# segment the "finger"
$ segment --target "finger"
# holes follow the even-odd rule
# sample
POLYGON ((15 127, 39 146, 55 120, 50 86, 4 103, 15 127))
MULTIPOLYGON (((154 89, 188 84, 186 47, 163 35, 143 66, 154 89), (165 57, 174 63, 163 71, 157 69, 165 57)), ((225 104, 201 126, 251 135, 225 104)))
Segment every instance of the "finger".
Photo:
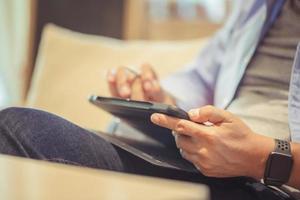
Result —
POLYGON ((156 113, 151 115, 151 121, 155 124, 159 126, 167 128, 173 130, 175 130, 176 126, 181 119, 176 118, 168 116, 163 114, 156 113))
POLYGON ((114 97, 119 97, 118 92, 116 86, 116 69, 112 69, 108 71, 107 74, 107 80, 109 88, 110 94, 114 97))
POLYGON ((163 101, 164 95, 164 93, 158 80, 153 80, 155 81, 152 81, 150 88, 147 92, 145 89, 145 94, 147 94, 147 96, 150 100, 159 102, 163 101))
POLYGON ((163 114, 156 113, 152 115, 151 116, 151 121, 155 124, 159 126, 167 128, 175 131, 176 133, 189 136, 198 138, 199 137, 200 137, 204 140, 214 133, 211 133, 213 127, 207 127, 203 125, 195 123, 191 121, 176 118, 168 116, 163 114))
POLYGON ((191 137, 183 135, 177 134, 175 138, 175 140, 177 148, 181 149, 186 152, 191 153, 197 153, 197 149, 194 142, 193 141, 191 137))
POLYGON ((141 69, 141 76, 143 81, 148 80, 153 81, 151 80, 156 80, 157 78, 155 73, 151 65, 146 63, 144 64, 142 64, 141 69))
POLYGON ((205 106, 197 109, 193 109, 189 111, 189 116, 192 121, 199 123, 210 122, 214 124, 216 124, 224 122, 230 122, 232 121, 231 116, 227 111, 220 109, 217 108, 209 105, 210 106, 205 106))
POLYGON ((141 75, 143 83, 143 88, 145 92, 146 97, 150 100, 152 101, 156 101, 160 102, 163 101, 164 95, 164 93, 162 89, 156 74, 155 73, 152 67, 148 64, 144 64, 141 68, 141 75))
POLYGON ((182 157, 187 160, 193 164, 194 164, 195 167, 200 171, 201 171, 199 167, 199 161, 200 163, 198 155, 193 153, 189 153, 183 150, 180 152, 182 157))
POLYGON ((154 81, 158 80, 157 79, 156 75, 154 71, 151 66, 152 65, 147 64, 143 64, 141 67, 141 76, 143 83, 143 87, 145 91, 150 92, 153 90, 154 85, 154 81))
POLYGON ((126 67, 125 70, 127 77, 127 81, 130 83, 134 82, 136 78, 140 78, 140 75, 136 72, 132 70, 131 69, 126 67))
POLYGON ((131 93, 131 97, 129 97, 133 100, 137 100, 142 101, 146 100, 144 94, 142 86, 142 82, 140 78, 136 78, 132 84, 131 91, 132 91, 131 93))
POLYGON ((130 81, 130 77, 127 75, 129 74, 125 68, 123 67, 122 67, 117 70, 116 79, 116 85, 117 91, 120 97, 125 98, 129 98, 131 94, 130 81))
POLYGON ((107 81, 112 83, 115 82, 116 82, 116 71, 118 71, 114 68, 107 71, 107 81))

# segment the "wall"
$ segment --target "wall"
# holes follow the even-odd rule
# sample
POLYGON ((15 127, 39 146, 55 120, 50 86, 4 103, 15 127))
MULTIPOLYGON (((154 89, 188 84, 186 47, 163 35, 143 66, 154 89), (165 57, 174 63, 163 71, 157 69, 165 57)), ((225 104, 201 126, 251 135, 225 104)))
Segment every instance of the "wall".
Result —
POLYGON ((28 59, 27 55, 28 45, 29 30, 30 8, 30 1, 18 0, 1 0, 0 3, 0 71, 0 106, 11 104, 17 104, 20 99, 20 95, 19 90, 21 82, 20 75, 22 67, 26 64, 28 59))

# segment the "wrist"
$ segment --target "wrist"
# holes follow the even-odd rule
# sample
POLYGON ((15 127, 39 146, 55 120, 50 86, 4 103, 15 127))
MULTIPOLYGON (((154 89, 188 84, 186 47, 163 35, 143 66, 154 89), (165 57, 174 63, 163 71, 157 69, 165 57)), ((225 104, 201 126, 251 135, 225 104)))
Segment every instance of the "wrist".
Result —
MULTIPOLYGON (((294 159, 294 165, 292 169, 290 178, 288 182, 288 185, 290 185, 296 188, 300 189, 300 182, 299 177, 300 177, 298 172, 299 170, 300 169, 296 167, 299 166, 299 161, 298 159, 294 159)), ((291 143, 291 153, 294 158, 296 158, 300 157, 300 144, 298 143, 291 143)))
POLYGON ((252 141, 254 145, 253 146, 251 151, 252 151, 249 162, 248 175, 249 176, 256 179, 257 180, 261 180, 264 176, 267 160, 270 154, 274 149, 274 139, 269 137, 263 136, 264 135, 253 134, 253 138, 252 141))

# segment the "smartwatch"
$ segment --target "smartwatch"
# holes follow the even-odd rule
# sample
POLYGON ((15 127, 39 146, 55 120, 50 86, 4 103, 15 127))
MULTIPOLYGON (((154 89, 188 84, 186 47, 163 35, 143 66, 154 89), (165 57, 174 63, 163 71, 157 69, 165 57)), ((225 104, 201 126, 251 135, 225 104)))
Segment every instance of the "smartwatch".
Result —
POLYGON ((291 172, 293 164, 293 160, 291 152, 290 144, 288 141, 278 140, 280 139, 275 139, 275 147, 273 152, 271 152, 268 158, 266 165, 264 176, 264 183, 268 185, 275 186, 280 186, 288 182, 291 172))

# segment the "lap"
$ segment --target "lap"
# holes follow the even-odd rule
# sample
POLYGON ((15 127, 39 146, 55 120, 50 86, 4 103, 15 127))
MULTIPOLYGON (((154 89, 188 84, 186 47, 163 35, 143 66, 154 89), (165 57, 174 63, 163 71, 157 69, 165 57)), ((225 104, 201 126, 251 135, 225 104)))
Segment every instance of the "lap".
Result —
POLYGON ((110 144, 106 142, 101 138, 94 134, 82 128, 75 125, 64 119, 52 114, 42 111, 32 109, 18 108, 10 108, 0 112, 0 132, 1 136, 0 149, 2 153, 20 156, 65 163, 97 168, 121 171, 125 171, 126 169, 121 160, 115 148, 110 144))
POLYGON ((217 179, 204 177, 200 174, 195 174, 168 169, 155 166, 125 151, 118 148, 107 142, 97 135, 77 126, 66 120, 55 115, 42 111, 32 109, 18 108, 10 108, 0 112, 0 152, 7 154, 64 163, 96 168, 105 169, 124 172, 152 176, 203 183, 210 186, 212 193, 213 199, 246 199, 255 199, 252 193, 243 188, 243 180, 239 179, 217 179))

